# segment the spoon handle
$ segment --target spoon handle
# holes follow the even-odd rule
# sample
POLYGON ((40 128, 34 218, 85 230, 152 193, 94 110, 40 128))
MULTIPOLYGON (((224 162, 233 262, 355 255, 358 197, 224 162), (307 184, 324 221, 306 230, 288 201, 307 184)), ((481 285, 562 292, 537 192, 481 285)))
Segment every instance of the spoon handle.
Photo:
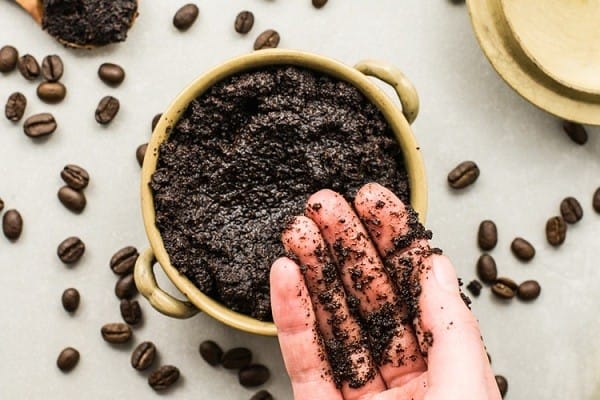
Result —
POLYGON ((14 0, 18 4, 33 17, 34 20, 40 25, 42 24, 43 12, 43 5, 41 0, 14 0))

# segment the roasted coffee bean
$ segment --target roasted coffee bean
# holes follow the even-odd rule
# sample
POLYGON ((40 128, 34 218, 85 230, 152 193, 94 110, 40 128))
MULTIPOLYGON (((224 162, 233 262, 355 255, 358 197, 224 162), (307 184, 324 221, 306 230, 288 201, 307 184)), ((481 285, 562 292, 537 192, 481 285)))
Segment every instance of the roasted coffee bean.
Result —
POLYGON ((83 168, 77 165, 71 164, 67 164, 63 169, 60 174, 64 182, 71 188, 75 190, 81 190, 87 187, 89 183, 90 178, 88 172, 83 168))
POLYGON ((472 295, 476 297, 478 297, 480 294, 482 288, 482 284, 478 281, 476 280, 472 280, 467 286, 467 288, 472 295))
POLYGON ((505 299, 509 299, 513 298, 516 294, 518 286, 512 279, 504 277, 500 277, 502 278, 498 278, 491 288, 493 293, 499 297, 505 299))
POLYGON ((132 301, 128 299, 122 299, 120 303, 120 309, 121 315, 123 319, 127 324, 132 325, 136 325, 141 322, 142 317, 142 313, 140 305, 138 301, 134 300, 132 301))
POLYGON ((25 54, 18 59, 17 66, 20 72, 25 79, 30 80, 34 80, 38 78, 40 74, 40 67, 37 61, 33 56, 29 54, 25 54))
POLYGON ((278 32, 272 29, 268 29, 260 34, 256 39, 254 43, 254 50, 258 50, 270 48, 276 48, 280 41, 280 36, 278 32))
POLYGON ((80 260, 85 252, 85 245, 83 241, 79 238, 73 236, 66 239, 61 242, 58 246, 57 250, 57 254, 59 258, 63 263, 67 264, 71 264, 75 263, 80 260))
POLYGON ((3 200, 0 198, 0 212, 3 210, 5 205, 3 200))
POLYGON ((199 15, 199 11, 198 7, 194 4, 189 3, 185 5, 178 10, 175 14, 173 18, 173 24, 179 31, 184 31, 190 28, 194 23, 199 15))
POLYGON ((482 250, 487 251, 492 250, 496 246, 498 237, 497 228, 494 222, 490 220, 485 220, 480 223, 478 234, 478 245, 482 250))
POLYGON ((136 347, 132 353, 131 358, 131 364, 134 369, 141 371, 148 369, 154 361, 156 354, 156 347, 151 341, 147 341, 141 343, 136 347))
POLYGON ((111 258, 110 262, 110 266, 113 272, 118 275, 126 275, 132 273, 139 254, 136 248, 131 246, 128 246, 121 249, 114 254, 111 258))
POLYGON ((315 8, 319 9, 323 7, 327 4, 328 0, 312 0, 312 4, 315 8))
POLYGON ((496 263, 494 259, 491 255, 484 253, 480 257, 477 262, 477 274, 480 280, 485 283, 490 284, 494 283, 497 278, 497 268, 496 263))
POLYGON ((115 295, 120 299, 129 299, 135 296, 138 292, 134 279, 133 274, 128 274, 121 277, 117 282, 115 286, 115 295))
POLYGON ((455 189, 461 189, 466 187, 474 183, 477 179, 480 173, 478 166, 472 161, 464 161, 457 165, 454 169, 450 171, 448 175, 447 180, 450 186, 455 189))
POLYGON ((76 213, 80 213, 85 209, 87 202, 85 196, 82 192, 75 190, 68 186, 64 186, 59 189, 58 193, 58 197, 61 203, 68 209, 76 213))
POLYGON ((505 377, 504 377, 500 375, 496 375, 495 378, 496 382, 502 398, 504 398, 507 392, 508 388, 508 383, 505 377))
POLYGON ((142 166, 147 149, 148 143, 145 143, 141 145, 136 149, 136 158, 140 166, 142 166))
POLYGON ((252 354, 250 350, 242 347, 239 347, 228 350, 223 356, 221 361, 224 368, 229 369, 241 369, 251 364, 252 358, 252 354))
POLYGON ((95 114, 95 118, 98 123, 103 124, 107 124, 111 122, 115 117, 119 111, 120 107, 119 100, 111 96, 106 96, 101 99, 96 109, 95 114))
POLYGON ((572 197, 566 197, 560 204, 560 211, 563 218, 567 223, 573 224, 577 222, 582 219, 583 215, 583 210, 578 200, 572 197))
POLYGON ((126 75, 124 69, 120 66, 116 64, 112 63, 104 63, 100 65, 98 71, 98 75, 101 80, 108 85, 113 86, 117 86, 121 84, 124 80, 126 75))
POLYGON ((11 72, 16 68, 18 60, 18 52, 16 48, 12 46, 7 45, 0 48, 0 72, 4 73, 11 72))
POLYGON ((70 371, 75 368, 79 361, 80 357, 79 352, 75 349, 71 347, 66 347, 68 348, 63 349, 59 355, 57 359, 57 366, 61 371, 66 372, 70 371))
POLYGON ((533 280, 529 280, 522 282, 519 286, 517 291, 517 295, 520 299, 528 301, 536 299, 540 295, 541 291, 541 287, 537 281, 533 280))
POLYGON ((168 388, 172 385, 179 379, 180 373, 178 368, 171 365, 164 365, 150 374, 148 378, 148 383, 154 390, 159 391, 164 390, 168 388))
POLYGON ((120 344, 127 342, 131 339, 132 335, 132 331, 128 324, 122 323, 109 323, 104 325, 101 329, 101 333, 104 340, 110 343, 120 344))
POLYGON ((565 240, 566 236, 567 226, 563 218, 559 216, 556 216, 549 219, 546 224, 546 235, 548 243, 554 246, 558 246, 562 244, 565 240))
POLYGON ((37 138, 49 135, 55 131, 57 127, 57 123, 52 114, 48 113, 40 113, 32 116, 26 119, 23 126, 24 132, 26 135, 32 138, 37 138))
POLYGON ((209 364, 213 366, 220 364, 223 357, 223 351, 219 345, 213 341, 208 340, 202 342, 199 347, 200 354, 205 361, 209 364))
POLYGON ((62 77, 64 69, 63 63, 61 58, 57 55, 48 55, 43 59, 42 64, 42 69, 41 69, 43 77, 49 82, 57 82, 62 77))
POLYGON ((594 210, 598 213, 600 213, 600 188, 598 188, 595 192, 593 196, 593 200, 592 203, 594 210))
POLYGON ((44 82, 37 86, 37 94, 39 98, 43 101, 47 103, 57 103, 62 101, 65 97, 67 93, 67 89, 62 83, 58 82, 44 82))
POLYGON ((10 95, 7 101, 5 108, 5 115, 7 119, 16 122, 20 120, 23 116, 26 109, 27 103, 27 99, 23 94, 19 92, 15 92, 10 95))
POLYGON ((153 117, 151 125, 153 131, 155 130, 156 126, 160 120, 161 116, 162 118, 162 113, 158 113, 153 117))
POLYGON ((237 16, 235 20, 234 27, 236 31, 241 34, 245 34, 249 32, 252 28, 254 23, 254 16, 252 12, 248 11, 241 11, 237 16))
POLYGON ((245 387, 254 387, 259 386, 265 383, 270 377, 270 371, 266 366, 258 364, 254 364, 241 369, 238 374, 238 379, 240 384, 245 387))
POLYGON ((9 239, 14 241, 18 239, 22 233, 23 225, 23 220, 21 215, 16 209, 8 210, 4 213, 2 227, 4 235, 9 239))
POLYGON ((273 396, 267 391, 265 390, 260 390, 260 391, 254 394, 250 399, 251 400, 274 400, 273 396))
POLYGON ((515 256, 519 259, 523 261, 528 261, 535 257, 535 249, 529 242, 522 238, 518 237, 513 240, 511 244, 511 250, 515 256))
POLYGON ((77 289, 73 288, 67 288, 63 293, 61 299, 62 304, 64 309, 68 312, 72 312, 76 311, 79 305, 80 301, 80 295, 77 289))
POLYGON ((588 139, 588 135, 586 130, 581 124, 569 121, 563 121, 563 128, 565 132, 569 137, 572 141, 580 145, 584 145, 588 139))

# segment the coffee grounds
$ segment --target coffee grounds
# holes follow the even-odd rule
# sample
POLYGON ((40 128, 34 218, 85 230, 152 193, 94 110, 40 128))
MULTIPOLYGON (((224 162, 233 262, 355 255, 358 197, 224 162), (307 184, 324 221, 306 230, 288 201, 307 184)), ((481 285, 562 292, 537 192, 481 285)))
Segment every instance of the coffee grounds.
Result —
POLYGON ((81 45, 95 45, 100 46, 112 43, 124 41, 134 18, 137 14, 137 0, 43 0, 44 14, 42 26, 51 35, 65 42, 81 45))
POLYGON ((373 181, 389 188, 405 202, 409 201, 409 187, 401 152, 381 112, 352 85, 312 71, 290 66, 282 66, 239 74, 218 83, 190 104, 166 141, 160 147, 158 164, 151 183, 154 193, 156 220, 172 264, 203 292, 234 310, 262 320, 272 320, 269 293, 269 272, 272 261, 284 253, 279 237, 289 216, 301 214, 308 195, 324 188, 333 189, 351 200, 362 185, 373 181))

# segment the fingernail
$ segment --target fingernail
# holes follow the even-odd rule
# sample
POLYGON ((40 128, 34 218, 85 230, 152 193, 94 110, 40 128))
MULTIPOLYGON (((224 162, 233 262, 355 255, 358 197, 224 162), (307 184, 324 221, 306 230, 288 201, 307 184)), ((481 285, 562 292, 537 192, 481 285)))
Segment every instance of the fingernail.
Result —
POLYGON ((448 260, 444 258, 440 257, 433 257, 433 264, 432 268, 437 282, 444 290, 455 292, 458 288, 458 284, 456 272, 448 260))

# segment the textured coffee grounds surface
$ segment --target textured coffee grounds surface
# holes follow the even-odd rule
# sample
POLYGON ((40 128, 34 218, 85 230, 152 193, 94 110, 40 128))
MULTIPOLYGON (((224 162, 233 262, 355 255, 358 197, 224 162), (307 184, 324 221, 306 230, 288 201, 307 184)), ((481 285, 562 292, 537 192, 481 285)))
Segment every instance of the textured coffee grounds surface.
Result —
POLYGON ((44 15, 41 26, 51 35, 63 41, 79 45, 104 45, 124 41, 134 18, 137 14, 137 0, 43 0, 44 15))
POLYGON ((284 252, 279 238, 288 217, 301 214, 308 195, 324 188, 335 190, 351 200, 362 185, 373 181, 389 188, 407 203, 409 196, 408 181, 401 152, 382 114, 353 86, 328 76, 296 67, 282 66, 239 74, 218 83, 190 104, 168 139, 160 146, 158 164, 151 183, 155 201, 156 221, 172 264, 203 292, 234 310, 265 321, 272 321, 269 293, 269 271, 272 262, 284 252))

